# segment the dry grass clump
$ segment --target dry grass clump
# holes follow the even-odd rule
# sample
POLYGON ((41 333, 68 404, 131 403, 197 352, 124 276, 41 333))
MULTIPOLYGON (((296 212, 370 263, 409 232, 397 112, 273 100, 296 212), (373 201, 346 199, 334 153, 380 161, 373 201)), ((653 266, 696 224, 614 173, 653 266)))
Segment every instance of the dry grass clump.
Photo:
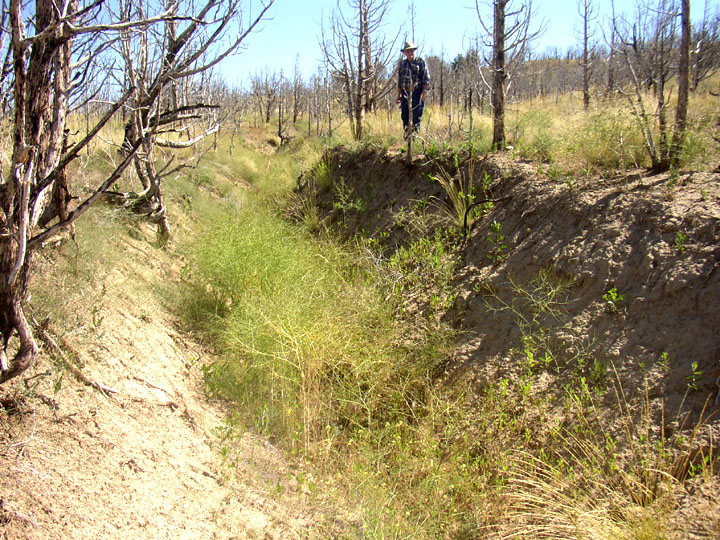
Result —
MULTIPOLYGON (((627 427, 636 430, 620 441, 609 435, 611 427, 603 425, 602 416, 592 420, 601 430, 590 433, 584 429, 566 429, 558 432, 558 445, 539 454, 516 448, 511 458, 512 464, 499 500, 498 517, 488 529, 487 539, 516 538, 537 539, 546 538, 569 539, 649 539, 684 538, 690 525, 701 535, 711 535, 712 519, 702 523, 690 523, 679 519, 676 513, 677 503, 687 477, 680 474, 677 465, 690 456, 688 441, 681 441, 679 437, 651 436, 653 425, 646 415, 637 426, 627 415, 622 419, 627 427)), ((694 472, 712 484, 717 482, 711 466, 694 472)), ((581 411, 582 415, 598 414, 590 406, 581 411)))

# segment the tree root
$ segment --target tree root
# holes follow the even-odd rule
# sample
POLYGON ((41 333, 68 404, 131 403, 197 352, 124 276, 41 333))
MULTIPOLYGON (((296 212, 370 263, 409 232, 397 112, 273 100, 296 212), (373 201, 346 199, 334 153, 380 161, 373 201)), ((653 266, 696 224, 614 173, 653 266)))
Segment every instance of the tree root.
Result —
POLYGON ((20 347, 12 361, 9 363, 5 349, 9 335, 5 335, 5 342, 1 350, 0 359, 0 385, 18 376, 28 369, 33 363, 39 352, 38 347, 35 341, 31 330, 19 302, 11 300, 9 308, 11 311, 12 327, 16 330, 20 339, 20 347))

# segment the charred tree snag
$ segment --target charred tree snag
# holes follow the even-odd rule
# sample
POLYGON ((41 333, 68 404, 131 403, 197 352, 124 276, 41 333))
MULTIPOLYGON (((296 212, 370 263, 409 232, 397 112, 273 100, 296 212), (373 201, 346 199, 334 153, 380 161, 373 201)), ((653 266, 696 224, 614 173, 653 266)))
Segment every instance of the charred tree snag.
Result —
POLYGON ((380 31, 390 4, 390 0, 347 0, 347 13, 352 13, 352 18, 344 14, 339 2, 329 21, 329 32, 323 25, 321 43, 324 59, 332 75, 341 86, 343 91, 342 101, 346 104, 346 114, 351 126, 353 137, 359 141, 363 135, 363 120, 365 112, 375 109, 377 103, 392 89, 394 81, 390 78, 381 84, 381 78, 390 64, 394 55, 394 48, 398 35, 391 39, 382 36, 380 31))
POLYGON ((487 36, 491 36, 490 42, 485 42, 492 48, 492 59, 490 63, 491 79, 490 85, 491 95, 491 103, 493 110, 493 146, 500 150, 504 149, 506 142, 504 125, 505 117, 505 101, 508 80, 515 68, 527 58, 532 42, 544 32, 545 26, 542 22, 537 30, 530 30, 533 17, 532 0, 524 0, 515 5, 514 0, 493 0, 487 3, 476 0, 476 9, 480 23, 487 36), (481 4, 490 5, 493 12, 493 24, 492 29, 485 25, 481 11, 481 4))

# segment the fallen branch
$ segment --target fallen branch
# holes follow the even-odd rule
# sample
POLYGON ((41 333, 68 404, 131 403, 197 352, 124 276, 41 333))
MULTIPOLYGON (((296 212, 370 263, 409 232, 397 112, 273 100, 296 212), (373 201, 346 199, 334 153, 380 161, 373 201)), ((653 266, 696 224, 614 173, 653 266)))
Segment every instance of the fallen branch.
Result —
POLYGON ((50 348, 65 367, 80 381, 86 385, 96 389, 106 394, 110 394, 119 393, 116 389, 89 379, 73 362, 69 360, 63 349, 59 346, 48 332, 45 327, 38 322, 32 314, 31 318, 32 322, 39 334, 40 339, 50 348))
MULTIPOLYGON (((160 402, 159 401, 160 405, 169 407, 173 412, 180 407, 176 402, 171 399, 172 395, 169 391, 142 378, 134 375, 133 374, 132 379, 136 381, 146 385, 151 388, 158 390, 164 393, 169 399, 165 402, 160 402)), ((149 401, 142 398, 138 398, 144 401, 149 401)), ((126 364, 120 362, 124 365, 126 364)))

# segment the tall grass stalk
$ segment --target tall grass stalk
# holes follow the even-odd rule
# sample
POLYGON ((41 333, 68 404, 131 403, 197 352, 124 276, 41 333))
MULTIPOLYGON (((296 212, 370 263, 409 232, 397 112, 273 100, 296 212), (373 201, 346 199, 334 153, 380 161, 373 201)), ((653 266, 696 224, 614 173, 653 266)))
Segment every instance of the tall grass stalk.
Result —
POLYGON ((379 295, 352 266, 346 254, 331 244, 319 244, 266 210, 254 208, 208 228, 192 247, 192 272, 188 274, 185 313, 222 345, 225 359, 207 372, 212 393, 236 401, 248 414, 245 419, 261 431, 301 443, 295 448, 308 453, 312 441, 320 439, 325 432, 343 427, 351 430, 368 428, 388 417, 410 414, 404 401, 411 366, 402 367, 389 311, 379 295))

